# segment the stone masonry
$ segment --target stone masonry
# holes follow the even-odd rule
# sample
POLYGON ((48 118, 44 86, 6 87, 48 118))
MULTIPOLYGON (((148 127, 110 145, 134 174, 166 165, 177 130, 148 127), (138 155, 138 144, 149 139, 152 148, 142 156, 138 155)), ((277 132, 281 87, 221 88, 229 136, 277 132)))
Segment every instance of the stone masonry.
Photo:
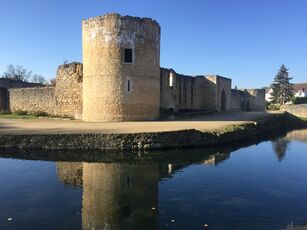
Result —
MULTIPOLYGON (((44 112, 50 115, 67 116, 90 122, 145 120, 154 120, 159 118, 160 114, 169 114, 185 112, 202 111, 213 112, 235 110, 265 110, 264 91, 259 89, 237 90, 231 90, 231 79, 216 75, 206 75, 190 76, 177 73, 172 69, 160 68, 160 25, 152 19, 127 16, 122 16, 118 14, 107 14, 82 21, 82 40, 83 64, 75 62, 57 67, 56 86, 39 87, 0 89, 0 112, 26 111, 30 113, 39 112, 44 112)), ((24 87, 28 87, 27 83, 24 87)))

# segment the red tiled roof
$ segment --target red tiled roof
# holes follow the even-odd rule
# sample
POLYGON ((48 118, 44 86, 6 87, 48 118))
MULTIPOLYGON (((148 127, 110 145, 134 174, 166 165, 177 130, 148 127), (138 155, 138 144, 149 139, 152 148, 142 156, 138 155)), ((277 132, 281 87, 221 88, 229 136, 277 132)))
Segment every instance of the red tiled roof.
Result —
POLYGON ((293 91, 296 92, 303 89, 304 88, 306 92, 307 88, 307 83, 296 83, 298 84, 293 84, 293 91))

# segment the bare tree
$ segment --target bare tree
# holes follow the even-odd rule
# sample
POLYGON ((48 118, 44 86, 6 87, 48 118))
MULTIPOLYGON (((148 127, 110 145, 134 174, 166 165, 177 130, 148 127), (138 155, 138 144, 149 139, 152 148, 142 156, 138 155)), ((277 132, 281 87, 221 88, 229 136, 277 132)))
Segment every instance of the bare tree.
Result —
POLYGON ((34 84, 35 83, 46 84, 47 82, 47 81, 42 75, 36 74, 34 75, 33 76, 31 80, 34 84))
POLYGON ((32 71, 29 71, 22 66, 20 65, 8 65, 7 68, 6 72, 4 72, 3 77, 9 79, 24 81, 26 82, 32 75, 32 71))
POLYGON ((50 79, 49 82, 50 85, 55 86, 56 84, 56 78, 52 78, 54 79, 50 79))

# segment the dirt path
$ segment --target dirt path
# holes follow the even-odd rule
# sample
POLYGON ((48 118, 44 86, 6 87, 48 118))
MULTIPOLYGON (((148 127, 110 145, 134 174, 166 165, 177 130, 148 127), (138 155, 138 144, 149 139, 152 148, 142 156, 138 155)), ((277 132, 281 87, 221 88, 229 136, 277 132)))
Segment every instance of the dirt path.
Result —
POLYGON ((158 132, 190 129, 194 129, 202 131, 207 130, 217 129, 227 125, 236 124, 253 121, 259 118, 270 115, 269 113, 263 112, 229 112, 227 113, 220 113, 209 115, 205 115, 177 120, 171 121, 163 121, 121 122, 113 123, 109 122, 103 123, 89 123, 76 120, 69 121, 63 120, 51 120, 35 119, 31 120, 21 119, 0 119, 0 135, 11 134, 42 134, 87 133, 97 134, 122 133, 158 132))

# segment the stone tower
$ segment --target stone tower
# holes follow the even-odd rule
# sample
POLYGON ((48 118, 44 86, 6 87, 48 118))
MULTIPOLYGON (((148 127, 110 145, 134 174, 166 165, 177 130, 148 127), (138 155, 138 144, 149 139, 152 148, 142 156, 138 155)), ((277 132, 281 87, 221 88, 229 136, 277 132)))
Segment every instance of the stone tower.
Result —
POLYGON ((160 27, 158 23, 148 18, 142 18, 127 16, 122 16, 118 14, 109 14, 102 16, 83 20, 82 25, 83 65, 83 111, 82 120, 92 122, 109 121, 144 120, 153 120, 159 117, 160 98, 160 27))

